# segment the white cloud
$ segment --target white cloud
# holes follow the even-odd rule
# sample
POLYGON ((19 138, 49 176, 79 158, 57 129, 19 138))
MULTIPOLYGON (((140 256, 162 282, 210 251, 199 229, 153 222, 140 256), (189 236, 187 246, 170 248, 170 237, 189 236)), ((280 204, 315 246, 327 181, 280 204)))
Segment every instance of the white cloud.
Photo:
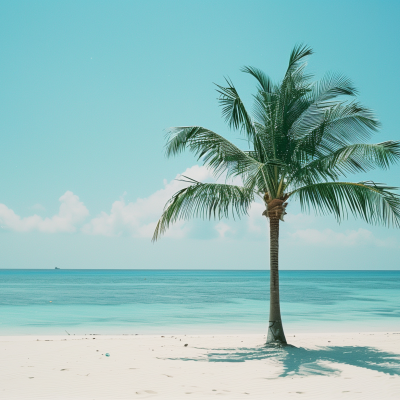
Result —
MULTIPOLYGON (((80 229, 84 234, 110 236, 128 235, 135 237, 151 238, 166 203, 176 192, 189 184, 175 179, 169 182, 164 179, 164 188, 157 191, 146 198, 140 198, 133 202, 126 202, 123 197, 113 203, 109 212, 102 212, 84 225, 85 219, 89 216, 89 211, 76 195, 69 191, 59 198, 60 204, 59 213, 50 218, 43 218, 36 214, 28 217, 22 218, 4 204, 0 204, 0 228, 21 232, 36 231, 52 233, 61 232, 75 232, 80 229)), ((346 247, 368 245, 386 247, 399 247, 397 239, 391 238, 383 240, 374 237, 371 231, 365 229, 349 230, 342 232, 336 232, 330 229, 320 230, 310 228, 316 224, 315 217, 302 214, 287 214, 281 237, 303 244, 331 247, 340 246, 346 247)), ((249 216, 236 221, 228 220, 219 221, 200 227, 194 222, 178 221, 169 228, 164 236, 178 238, 186 237, 205 238, 218 237, 222 239, 230 238, 254 240, 264 240, 268 234, 268 220, 262 215, 265 206, 260 202, 253 204, 249 210, 249 216)), ((195 165, 181 174, 202 182, 214 181, 211 171, 204 167, 195 165)), ((222 176, 218 181, 224 181, 222 176)), ((36 204, 36 209, 42 209, 36 204)))
POLYGON ((302 227, 303 228, 307 226, 314 225, 317 221, 318 219, 320 222, 320 217, 316 217, 313 215, 301 213, 297 214, 292 214, 288 209, 288 213, 284 218, 286 224, 292 226, 290 227, 298 228, 302 227))
MULTIPOLYGON (((167 201, 178 191, 189 184, 175 179, 170 182, 164 181, 164 188, 157 191, 145 199, 139 198, 134 202, 126 203, 123 198, 113 203, 111 209, 110 213, 103 212, 88 223, 82 227, 82 231, 87 234, 111 236, 116 236, 126 234, 136 237, 152 237, 155 228, 158 220, 167 201)), ((202 167, 195 165, 185 171, 182 175, 188 176, 193 179, 204 182, 212 178, 212 174, 206 167, 202 167)), ((181 237, 187 233, 187 225, 182 221, 176 223, 167 231, 166 236, 181 237)), ((178 174, 176 178, 181 177, 178 174)))
MULTIPOLYGON (((79 228, 84 234, 111 236, 130 235, 128 236, 151 238, 166 203, 175 193, 189 184, 180 180, 180 173, 175 179, 169 182, 164 179, 164 188, 157 191, 146 198, 139 198, 133 202, 126 203, 124 196, 112 204, 110 212, 103 212, 82 226, 89 212, 85 206, 76 195, 69 191, 59 198, 61 203, 59 214, 49 218, 43 218, 36 214, 28 217, 22 218, 4 204, 0 204, 0 227, 19 232, 36 231, 53 233, 58 232, 74 232, 79 228)), ((211 171, 203 166, 194 165, 181 174, 201 182, 214 181, 211 171)), ((195 224, 177 220, 167 231, 165 236, 178 238, 187 236, 195 224)), ((233 229, 226 224, 219 223, 214 228, 222 238, 227 233, 234 233, 233 229)), ((43 210, 43 206, 36 204, 33 209, 43 210)), ((223 176, 218 181, 224 181, 223 176)))
POLYGON ((267 226, 268 226, 266 217, 261 214, 265 211, 265 205, 261 203, 253 203, 249 209, 248 224, 248 230, 253 233, 258 234, 262 234, 264 239, 266 232, 267 226))
POLYGON ((37 204, 34 205, 30 207, 30 209, 40 211, 45 211, 45 207, 42 205, 37 203, 37 204))
POLYGON ((314 229, 297 230, 296 232, 287 234, 294 239, 307 244, 331 247, 349 247, 365 245, 371 245, 383 247, 388 247, 397 246, 396 241, 392 238, 385 240, 378 239, 373 235, 371 231, 360 228, 357 230, 347 230, 344 232, 336 232, 330 229, 326 229, 321 231, 314 229))
POLYGON ((234 234, 235 232, 233 228, 229 225, 221 221, 219 223, 215 225, 215 229, 216 229, 218 233, 220 238, 224 238, 228 232, 234 234))
POLYGON ((50 233, 61 232, 75 232, 78 225, 82 223, 89 213, 84 204, 80 201, 78 196, 74 195, 71 191, 68 191, 58 199, 61 203, 58 215, 56 215, 51 218, 43 218, 37 215, 22 218, 4 204, 0 204, 0 224, 1 228, 20 232, 37 231, 50 233))

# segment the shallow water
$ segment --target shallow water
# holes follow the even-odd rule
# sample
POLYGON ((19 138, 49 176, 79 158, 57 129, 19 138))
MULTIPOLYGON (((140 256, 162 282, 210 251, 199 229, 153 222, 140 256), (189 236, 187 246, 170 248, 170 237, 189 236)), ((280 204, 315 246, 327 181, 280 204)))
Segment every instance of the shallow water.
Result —
MULTIPOLYGON (((41 334, 90 333, 223 333, 231 332, 254 333, 265 333, 267 329, 269 285, 268 271, 131 270, 0 270, 0 334, 41 334)), ((400 271, 280 271, 282 316, 287 334, 308 331, 318 332, 327 331, 400 331, 400 271)))

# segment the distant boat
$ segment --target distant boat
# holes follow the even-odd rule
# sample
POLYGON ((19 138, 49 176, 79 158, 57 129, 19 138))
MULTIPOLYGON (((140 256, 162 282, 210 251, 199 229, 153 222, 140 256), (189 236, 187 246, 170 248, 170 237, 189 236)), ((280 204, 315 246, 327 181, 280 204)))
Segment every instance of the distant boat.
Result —
POLYGON ((57 267, 55 267, 56 270, 57 268, 57 270, 61 268, 57 267))

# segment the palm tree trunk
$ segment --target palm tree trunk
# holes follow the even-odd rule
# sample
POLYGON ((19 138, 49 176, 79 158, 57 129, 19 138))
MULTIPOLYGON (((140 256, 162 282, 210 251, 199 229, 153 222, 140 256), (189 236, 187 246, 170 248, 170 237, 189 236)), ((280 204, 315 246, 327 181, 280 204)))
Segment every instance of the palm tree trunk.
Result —
POLYGON ((269 326, 267 339, 267 343, 280 342, 278 343, 287 344, 283 329, 280 310, 279 287, 279 217, 275 216, 270 216, 269 221, 270 219, 270 307, 269 326))

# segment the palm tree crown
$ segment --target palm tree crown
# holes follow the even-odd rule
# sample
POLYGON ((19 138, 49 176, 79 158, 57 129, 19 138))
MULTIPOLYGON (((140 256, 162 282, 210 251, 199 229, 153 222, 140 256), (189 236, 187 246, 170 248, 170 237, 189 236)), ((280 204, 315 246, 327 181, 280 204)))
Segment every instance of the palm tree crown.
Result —
POLYGON ((190 185, 176 193, 168 202, 154 232, 153 240, 157 240, 173 222, 195 216, 218 219, 232 214, 240 216, 246 213, 258 194, 266 205, 265 217, 274 216, 282 220, 288 200, 298 200, 304 210, 312 209, 321 214, 333 214, 340 222, 350 213, 370 223, 379 223, 398 227, 400 223, 400 200, 393 187, 370 181, 354 183, 340 180, 349 173, 365 172, 376 167, 385 169, 400 158, 400 142, 388 141, 376 144, 366 143, 372 134, 379 129, 379 123, 371 111, 355 101, 347 101, 346 97, 356 97, 357 91, 351 81, 342 75, 329 73, 320 82, 312 82, 312 75, 305 73, 305 58, 313 53, 308 46, 298 45, 291 53, 287 70, 282 81, 274 84, 267 75, 257 68, 244 67, 243 71, 253 76, 257 81, 257 91, 254 97, 254 110, 252 114, 247 111, 232 82, 227 78, 225 86, 217 85, 224 118, 230 127, 239 131, 246 137, 250 148, 249 152, 242 150, 217 133, 198 126, 172 128, 169 132, 166 148, 167 157, 176 155, 187 148, 195 153, 217 176, 226 173, 226 178, 241 177, 243 186, 214 183, 203 183, 184 177, 190 185))

